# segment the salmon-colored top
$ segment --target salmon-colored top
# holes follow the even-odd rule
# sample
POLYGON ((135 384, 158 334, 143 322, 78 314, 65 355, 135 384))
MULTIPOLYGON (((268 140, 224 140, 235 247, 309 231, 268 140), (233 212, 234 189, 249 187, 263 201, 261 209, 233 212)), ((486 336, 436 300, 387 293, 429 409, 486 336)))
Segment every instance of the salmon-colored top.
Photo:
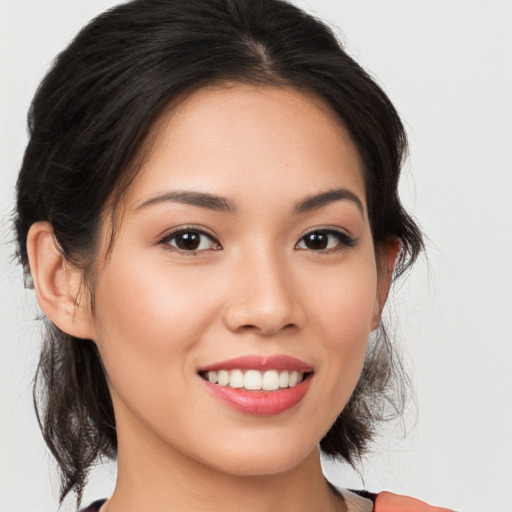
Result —
POLYGON ((376 496, 374 504, 374 512, 455 512, 450 509, 435 507, 429 505, 419 500, 410 497, 398 495, 388 492, 382 492, 376 496))

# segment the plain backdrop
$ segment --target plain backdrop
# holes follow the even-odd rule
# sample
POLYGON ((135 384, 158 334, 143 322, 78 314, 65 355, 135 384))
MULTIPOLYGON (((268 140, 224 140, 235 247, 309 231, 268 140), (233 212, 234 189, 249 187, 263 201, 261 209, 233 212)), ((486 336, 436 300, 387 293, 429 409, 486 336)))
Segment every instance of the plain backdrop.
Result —
MULTIPOLYGON (((389 425, 359 469, 360 474, 342 465, 324 464, 331 481, 348 487, 395 491, 466 512, 512 512, 512 339, 510 325, 512 314, 512 155, 512 3, 508 0, 297 0, 297 4, 313 11, 333 25, 351 53, 382 84, 403 117, 410 138, 411 154, 405 169, 401 189, 404 200, 429 237, 427 256, 392 296, 388 313, 399 320, 395 331, 414 381, 417 415, 411 407, 405 418, 406 438, 402 424, 389 425)), ((0 324, 2 332, 0 354, 0 512, 48 512, 57 510, 57 479, 50 457, 39 434, 31 402, 31 386, 39 347, 38 312, 31 290, 23 290, 21 271, 12 260, 13 249, 10 219, 16 178, 26 141, 26 113, 35 89, 54 57, 90 18, 118 2, 111 0, 0 0, 0 213, 1 217, 0 272, 0 324)), ((95 471, 84 502, 107 496, 114 488, 115 468, 107 465, 95 471)), ((74 510, 71 499, 60 510, 74 510)))

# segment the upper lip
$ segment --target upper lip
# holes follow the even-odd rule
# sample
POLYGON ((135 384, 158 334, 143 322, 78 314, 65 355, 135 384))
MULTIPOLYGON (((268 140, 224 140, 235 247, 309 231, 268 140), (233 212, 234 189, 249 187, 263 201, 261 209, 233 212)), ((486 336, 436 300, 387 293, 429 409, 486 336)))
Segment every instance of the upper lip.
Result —
POLYGON ((312 366, 305 362, 294 357, 282 354, 277 355, 266 356, 256 355, 250 355, 238 357, 223 361, 213 363, 199 368, 199 372, 215 371, 220 370, 243 369, 253 369, 262 371, 274 369, 281 370, 292 370, 305 373, 314 371, 312 366))

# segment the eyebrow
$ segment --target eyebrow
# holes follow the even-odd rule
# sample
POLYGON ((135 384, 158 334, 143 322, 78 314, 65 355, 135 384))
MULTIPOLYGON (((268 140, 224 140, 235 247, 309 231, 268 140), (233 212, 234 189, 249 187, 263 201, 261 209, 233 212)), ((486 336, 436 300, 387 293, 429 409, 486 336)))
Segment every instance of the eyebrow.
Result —
MULTIPOLYGON (((162 203, 172 202, 205 208, 213 211, 235 213, 237 208, 234 202, 226 198, 212 194, 194 191, 171 191, 153 197, 148 199, 135 208, 136 211, 149 206, 162 203)), ((304 198, 295 205, 294 212, 300 214, 321 208, 337 201, 344 200, 348 200, 354 203, 364 216, 364 206, 358 196, 349 190, 344 188, 330 190, 304 198)))
POLYGON ((321 208, 339 200, 348 200, 354 203, 364 216, 364 207, 362 202, 356 194, 345 188, 338 188, 307 197, 296 204, 295 209, 296 214, 304 213, 321 208))
POLYGON ((207 193, 192 191, 172 191, 150 198, 135 208, 136 211, 149 206, 161 203, 174 202, 208 209, 213 211, 234 213, 236 211, 236 207, 234 203, 228 199, 215 195, 207 193))

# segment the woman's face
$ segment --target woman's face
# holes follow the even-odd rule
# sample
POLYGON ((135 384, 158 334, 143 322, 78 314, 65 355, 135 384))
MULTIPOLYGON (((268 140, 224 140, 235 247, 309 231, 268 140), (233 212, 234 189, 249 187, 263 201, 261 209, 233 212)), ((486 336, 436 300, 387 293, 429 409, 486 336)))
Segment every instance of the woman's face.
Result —
MULTIPOLYGON (((97 342, 106 370, 115 410, 120 449, 140 450, 176 459, 194 461, 208 467, 238 475, 272 474, 290 469, 308 458, 347 402, 361 373, 369 334, 377 325, 387 286, 386 276, 379 276, 368 218, 362 166, 357 150, 345 130, 321 101, 290 88, 236 86, 199 90, 159 120, 154 132, 155 142, 139 174, 126 193, 115 244, 105 264, 98 264, 95 288, 95 311, 90 320, 92 338, 97 342)), ((104 225, 105 240, 111 227, 104 225)), ((97 260, 106 252, 106 241, 97 260)))

